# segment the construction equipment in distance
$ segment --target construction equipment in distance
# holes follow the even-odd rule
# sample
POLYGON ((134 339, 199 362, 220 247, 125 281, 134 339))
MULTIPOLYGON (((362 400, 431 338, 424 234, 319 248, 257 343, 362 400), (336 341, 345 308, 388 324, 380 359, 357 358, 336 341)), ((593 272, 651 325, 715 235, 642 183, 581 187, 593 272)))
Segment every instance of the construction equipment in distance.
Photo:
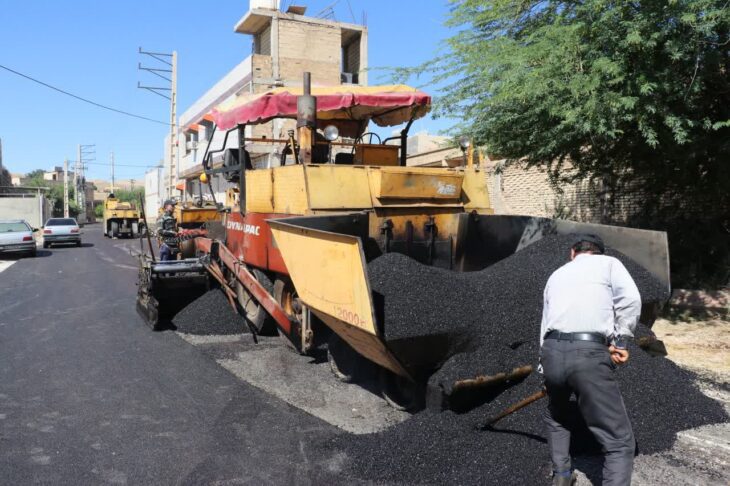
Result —
POLYGON ((105 236, 112 238, 118 238, 123 236, 136 238, 140 233, 146 229, 145 222, 140 220, 140 214, 134 203, 119 201, 112 192, 104 202, 102 228, 105 236))
POLYGON ((423 369, 432 370, 438 352, 423 341, 388 343, 383 339, 381 303, 370 292, 366 262, 388 252, 400 252, 425 264, 461 271, 481 270, 551 233, 589 232, 601 235, 608 244, 639 262, 669 286, 666 233, 530 217, 493 215, 483 170, 469 159, 463 168, 406 167, 406 140, 412 123, 430 111, 430 96, 405 85, 392 86, 311 88, 305 72, 304 89, 282 88, 240 98, 234 104, 216 108, 212 114, 218 130, 227 130, 222 148, 207 152, 203 162, 204 175, 222 174, 231 184, 224 221, 225 234, 195 238, 198 259, 182 260, 177 264, 144 262, 140 271, 139 313, 153 326, 161 325, 160 316, 173 313, 162 302, 182 303, 177 293, 185 288, 187 303, 207 287, 199 283, 201 265, 210 281, 217 281, 232 304, 258 334, 277 332, 292 349, 305 354, 326 343, 330 365, 338 378, 351 381, 364 359, 379 372, 382 394, 392 403, 407 409, 420 401, 418 395, 423 393, 423 369), (246 127, 276 119, 296 120, 297 138, 291 129, 287 139, 246 138, 246 127), (280 166, 255 168, 246 146, 251 143, 273 143, 281 145, 280 166), (370 121, 380 126, 405 125, 399 135, 374 143, 378 136, 366 131, 370 121), (231 133, 236 137, 235 143, 227 143, 231 133), (190 286, 183 285, 189 274, 190 286))

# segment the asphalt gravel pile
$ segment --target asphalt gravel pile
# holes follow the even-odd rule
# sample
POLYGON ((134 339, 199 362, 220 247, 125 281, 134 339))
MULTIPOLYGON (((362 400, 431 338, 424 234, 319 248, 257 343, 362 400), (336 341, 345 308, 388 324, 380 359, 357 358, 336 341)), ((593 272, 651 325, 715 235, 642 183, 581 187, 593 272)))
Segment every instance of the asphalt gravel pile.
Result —
POLYGON ((205 335, 225 335, 245 333, 249 332, 243 317, 233 311, 228 300, 221 289, 215 288, 210 290, 189 304, 174 316, 172 321, 179 332, 190 334, 205 335))
MULTIPOLYGON (((534 361, 536 356, 544 286, 552 273, 568 261, 573 235, 550 235, 483 270, 474 272, 457 272, 423 265, 402 254, 390 253, 373 260, 368 266, 371 288, 383 305, 382 314, 384 337, 407 362, 417 363, 408 356, 410 349, 438 343, 431 355, 434 361, 426 365, 439 370, 432 378, 431 383, 442 387, 448 392, 454 381, 481 375, 489 375, 534 361)), ((608 249, 607 254, 616 257, 624 264, 636 283, 644 303, 664 301, 668 296, 666 288, 641 266, 619 252, 608 249)))
MULTIPOLYGON (((449 344, 439 349, 441 368, 430 377, 429 385, 450 392, 454 381, 479 375, 490 375, 526 364, 537 365, 543 288, 550 275, 567 261, 572 236, 550 236, 482 271, 459 273, 424 266, 402 255, 387 254, 371 262, 368 271, 376 302, 382 302, 382 322, 385 339, 393 346, 404 349, 408 343, 424 343, 424 336, 433 336, 449 344)), ((549 454, 542 423, 542 414, 547 400, 542 400, 502 420, 492 429, 483 430, 479 427, 490 417, 541 388, 541 376, 534 372, 524 380, 494 389, 480 405, 463 413, 427 409, 404 422, 382 432, 365 436, 341 435, 328 445, 347 454, 349 473, 377 482, 390 481, 420 484, 550 484, 549 454)), ((630 363, 617 369, 616 374, 637 440, 639 453, 650 454, 671 448, 678 431, 729 420, 723 407, 700 392, 695 383, 695 375, 663 357, 653 357, 632 343, 630 363)), ((609 249, 608 253, 622 261, 636 282, 644 303, 664 301, 668 291, 643 268, 620 253, 609 249)), ((598 452, 597 445, 583 423, 572 425, 573 450, 598 452)), ((636 336, 651 336, 652 331, 640 324, 636 336)))
MULTIPOLYGON (((343 435, 333 440, 328 447, 347 453, 349 474, 377 482, 406 480, 411 484, 550 484, 549 454, 542 421, 542 414, 547 401, 543 399, 507 417, 490 429, 480 429, 487 419, 541 388, 541 379, 539 373, 533 373, 522 382, 502 390, 490 401, 466 413, 459 414, 449 410, 442 412, 426 410, 385 431, 365 436, 343 435)), ((722 406, 701 393, 693 381, 696 376, 663 357, 653 357, 632 344, 630 348, 631 357, 628 364, 615 371, 633 427, 640 454, 650 454, 671 448, 679 431, 707 424, 726 422, 728 418, 722 406)), ((598 453, 599 449, 585 425, 579 422, 571 428, 574 453, 598 453)))

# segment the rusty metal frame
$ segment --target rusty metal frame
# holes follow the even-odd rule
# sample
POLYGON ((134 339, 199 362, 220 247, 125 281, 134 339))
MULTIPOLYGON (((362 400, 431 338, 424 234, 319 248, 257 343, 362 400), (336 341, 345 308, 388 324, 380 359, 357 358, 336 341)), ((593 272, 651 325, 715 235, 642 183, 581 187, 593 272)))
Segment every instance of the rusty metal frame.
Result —
MULTIPOLYGON (((249 271, 244 263, 239 260, 223 245, 215 245, 217 255, 213 255, 214 241, 209 238, 200 237, 195 239, 196 249, 217 258, 236 278, 264 308, 272 317, 281 330, 289 336, 292 332, 292 324, 291 320, 279 303, 274 298, 249 271)), ((206 264, 206 268, 217 280, 225 285, 224 289, 230 289, 224 278, 220 267, 214 260, 206 264)), ((227 291, 227 297, 231 298, 227 291)))

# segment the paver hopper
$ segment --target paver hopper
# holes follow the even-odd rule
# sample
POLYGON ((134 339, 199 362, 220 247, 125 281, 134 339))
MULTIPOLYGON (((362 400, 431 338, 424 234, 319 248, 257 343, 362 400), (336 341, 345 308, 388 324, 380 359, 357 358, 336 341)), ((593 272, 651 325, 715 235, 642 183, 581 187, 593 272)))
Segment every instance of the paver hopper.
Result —
MULTIPOLYGON (((371 291, 367 267, 367 262, 383 254, 378 245, 370 244, 368 233, 370 213, 364 212, 338 216, 313 216, 269 221, 276 242, 301 300, 312 312, 362 356, 410 382, 417 382, 426 370, 431 370, 446 358, 447 350, 442 340, 427 336, 394 342, 385 342, 383 328, 383 301, 371 291)), ((628 256, 643 266, 665 285, 669 286, 668 248, 666 233, 660 232, 532 217, 483 215, 468 213, 443 214, 439 239, 451 242, 451 252, 439 261, 439 265, 461 272, 480 270, 528 246, 549 234, 591 233, 600 235, 608 245, 628 256)), ((424 262, 425 255, 411 252, 410 256, 424 262)), ((391 245, 397 252, 406 253, 406 246, 391 245)))

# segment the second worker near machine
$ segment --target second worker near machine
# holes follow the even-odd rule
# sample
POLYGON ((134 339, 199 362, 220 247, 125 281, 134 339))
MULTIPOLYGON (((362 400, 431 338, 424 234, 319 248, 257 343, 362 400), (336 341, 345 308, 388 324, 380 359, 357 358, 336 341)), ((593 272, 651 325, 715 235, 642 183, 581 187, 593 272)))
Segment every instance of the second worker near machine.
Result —
POLYGON ((636 285, 623 264, 617 259, 603 254, 605 250, 603 241, 595 235, 579 235, 570 250, 571 261, 554 272, 548 281, 544 291, 544 305, 541 329, 541 364, 549 401, 545 415, 547 433, 554 473, 553 485, 573 485, 576 476, 571 467, 569 423, 573 422, 569 400, 575 393, 579 410, 585 422, 604 451, 603 485, 630 485, 635 451, 635 438, 614 372, 616 366, 627 362, 629 355, 625 341, 632 337, 641 312, 641 298, 636 285))
POLYGON ((174 260, 178 246, 177 239, 178 235, 177 226, 177 222, 173 214, 175 205, 175 200, 167 199, 163 205, 164 211, 157 221, 157 235, 160 242, 160 260, 165 261, 174 260))

